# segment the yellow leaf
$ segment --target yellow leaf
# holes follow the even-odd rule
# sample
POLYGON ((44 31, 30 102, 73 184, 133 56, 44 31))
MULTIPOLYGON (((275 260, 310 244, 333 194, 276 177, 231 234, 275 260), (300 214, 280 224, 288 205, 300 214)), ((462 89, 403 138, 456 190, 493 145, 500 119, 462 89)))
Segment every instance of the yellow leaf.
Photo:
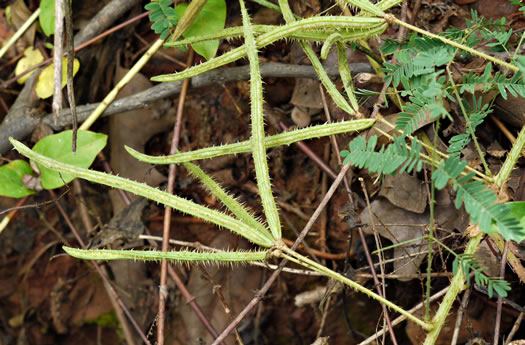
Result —
MULTIPOLYGON (((35 49, 31 47, 27 47, 24 52, 24 57, 20 59, 16 66, 15 71, 15 75, 17 76, 23 72, 27 70, 33 66, 44 61, 44 58, 39 50, 35 49)), ((23 76, 16 81, 20 84, 23 84, 30 76, 34 71, 23 76)))
MULTIPOLYGON (((43 99, 48 98, 53 95, 54 85, 54 81, 53 77, 54 71, 54 66, 55 65, 51 64, 44 69, 40 74, 35 89, 37 96, 43 99)), ((66 85, 67 81, 67 59, 63 57, 62 70, 62 88, 66 85)), ((79 63, 78 59, 74 59, 73 76, 78 72, 79 67, 79 63)))

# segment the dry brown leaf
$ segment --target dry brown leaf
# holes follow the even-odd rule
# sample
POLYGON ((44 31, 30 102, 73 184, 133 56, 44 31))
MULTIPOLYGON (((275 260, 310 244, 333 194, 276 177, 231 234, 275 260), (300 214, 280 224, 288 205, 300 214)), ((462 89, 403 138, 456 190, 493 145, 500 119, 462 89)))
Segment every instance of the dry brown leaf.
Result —
POLYGON ((386 198, 388 200, 394 205, 403 209, 420 214, 424 212, 427 204, 427 191, 425 186, 422 181, 417 178, 406 173, 402 173, 395 176, 389 175, 385 176, 379 195, 386 198))
MULTIPOLYGON (((394 205, 387 200, 379 198, 371 203, 373 217, 372 219, 366 207, 361 214, 361 222, 368 225, 363 230, 369 234, 373 234, 373 229, 371 221, 373 219, 375 229, 379 235, 388 239, 395 244, 424 236, 427 231, 430 216, 429 211, 420 214, 408 211, 394 205)), ((419 267, 426 255, 424 252, 427 248, 427 239, 423 239, 412 242, 405 246, 399 246, 394 249, 394 258, 399 258, 394 263, 394 273, 401 275, 413 276, 419 271, 419 267)), ((462 230, 466 220, 464 212, 456 210, 446 190, 438 192, 436 196, 436 206, 435 211, 437 224, 440 228, 452 231, 455 229, 462 230)), ((412 279, 412 278, 400 279, 404 281, 412 279)))
MULTIPOLYGON (((32 14, 25 4, 24 0, 17 0, 11 7, 10 14, 11 22, 14 27, 18 30, 27 20, 32 14)), ((36 26, 33 24, 25 33, 22 37, 24 44, 24 48, 28 46, 32 46, 34 41, 35 35, 36 26)))

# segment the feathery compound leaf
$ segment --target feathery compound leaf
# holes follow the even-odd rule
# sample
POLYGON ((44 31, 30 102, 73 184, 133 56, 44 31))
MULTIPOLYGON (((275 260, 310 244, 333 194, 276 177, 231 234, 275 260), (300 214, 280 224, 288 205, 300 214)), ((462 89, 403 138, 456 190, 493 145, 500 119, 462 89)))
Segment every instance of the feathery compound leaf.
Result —
POLYGON ((525 85, 522 76, 524 75, 520 72, 517 72, 513 77, 508 79, 503 75, 498 72, 494 78, 494 84, 497 88, 501 94, 504 99, 507 99, 507 90, 513 97, 525 97, 525 85))
MULTIPOLYGON (((489 108, 489 104, 484 104, 483 105, 481 95, 477 101, 474 97, 472 107, 468 102, 464 101, 463 102, 464 107, 469 115, 467 121, 466 128, 468 128, 470 123, 473 133, 477 127, 484 121, 485 117, 489 115, 493 110, 489 108)), ((446 151, 450 153, 450 156, 459 157, 462 151, 470 142, 472 138, 469 133, 464 133, 452 137, 449 141, 449 147, 446 151)))
POLYGON ((178 20, 177 16, 173 7, 171 7, 172 1, 170 0, 160 0, 158 1, 153 1, 145 6, 145 10, 149 10, 153 11, 149 14, 150 21, 153 22, 152 29, 155 33, 160 34, 160 39, 165 39, 169 34, 171 29, 177 25, 178 20))
POLYGON ((497 196, 480 181, 472 181, 473 173, 457 179, 466 165, 466 161, 461 160, 457 157, 451 157, 445 161, 441 161, 440 166, 433 172, 432 179, 435 184, 436 188, 441 189, 450 181, 456 193, 456 208, 460 207, 464 203, 466 212, 468 213, 473 224, 479 224, 480 229, 487 234, 495 231, 490 225, 494 222, 497 226, 497 231, 507 240, 511 239, 516 240, 523 239, 525 231, 516 217, 512 215, 504 204, 499 204, 495 203, 497 196))
POLYGON ((509 228, 509 226, 501 225, 494 221, 492 224, 491 229, 489 233, 493 233, 498 232, 507 240, 511 239, 519 243, 525 239, 525 202, 521 201, 517 202, 510 202, 503 204, 498 204, 500 208, 506 209, 502 211, 509 216, 504 221, 509 221, 513 219, 519 222, 519 226, 510 232, 506 232, 509 228))
POLYGON ((413 139, 411 152, 406 148, 404 139, 397 137, 394 138, 394 142, 385 149, 384 145, 378 152, 374 152, 377 141, 377 136, 372 136, 367 143, 365 137, 358 137, 349 144, 349 151, 343 150, 340 155, 344 158, 343 165, 349 162, 354 166, 367 169, 371 172, 377 172, 383 174, 395 174, 399 168, 401 172, 406 171, 410 173, 415 168, 418 172, 422 167, 422 162, 419 158, 421 148, 421 144, 415 139, 413 139))
POLYGON ((437 168, 432 175, 432 179, 434 182, 436 188, 441 189, 446 185, 449 179, 455 179, 459 176, 466 166, 467 162, 460 159, 456 157, 452 157, 444 161, 442 160, 437 168))
POLYGON ((490 299, 494 291, 502 297, 507 297, 507 291, 511 290, 510 284, 506 281, 498 278, 488 276, 484 273, 488 268, 482 266, 475 258, 473 254, 464 254, 456 256, 453 263, 453 274, 456 275, 460 266, 467 279, 467 284, 470 284, 470 271, 474 272, 474 279, 476 284, 487 288, 490 299))

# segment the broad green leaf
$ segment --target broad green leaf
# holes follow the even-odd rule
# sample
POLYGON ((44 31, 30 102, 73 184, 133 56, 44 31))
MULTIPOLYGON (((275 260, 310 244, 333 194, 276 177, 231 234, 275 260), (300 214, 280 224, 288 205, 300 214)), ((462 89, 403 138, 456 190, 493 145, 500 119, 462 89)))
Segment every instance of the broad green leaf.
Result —
MULTIPOLYGON (((16 66, 15 71, 15 75, 17 76, 22 73, 29 69, 33 66, 38 64, 45 60, 42 54, 39 50, 32 47, 29 47, 24 50, 24 57, 20 59, 16 66)), ((16 81, 20 84, 24 84, 25 82, 35 71, 26 74, 16 81)))
POLYGON ((30 195, 35 193, 35 191, 29 189, 23 184, 22 180, 24 175, 29 175, 33 172, 30 166, 26 161, 20 160, 11 161, 11 162, 0 167, 0 195, 8 197, 16 198, 20 198, 25 196, 30 195))
POLYGON ((41 0, 40 6, 40 10, 39 21, 43 31, 48 37, 54 34, 55 16, 55 0, 41 0))
MULTIPOLYGON (((107 140, 107 135, 86 131, 78 131, 77 146, 77 153, 72 153, 72 131, 68 130, 54 135, 48 136, 39 141, 33 148, 34 151, 61 162, 84 168, 88 168, 92 163, 99 152, 105 147, 107 140)), ((73 176, 66 174, 60 174, 53 170, 44 167, 36 163, 41 173, 40 177, 44 188, 48 190, 58 188, 73 180, 73 176)))
MULTIPOLYGON (((223 29, 226 21, 226 5, 225 0, 208 0, 202 9, 200 13, 195 19, 188 29, 184 32, 183 36, 186 38, 203 35, 211 34, 223 29)), ((208 60, 214 57, 218 49, 219 43, 218 39, 217 40, 202 42, 192 44, 192 48, 199 54, 208 60)), ((186 4, 181 4, 174 9, 179 18, 182 18, 184 12, 188 5, 186 4)))
MULTIPOLYGON (((53 95, 54 85, 54 63, 48 66, 40 73, 35 89, 37 96, 43 99, 48 98, 53 95)), ((62 88, 66 85, 67 81, 67 58, 63 58, 62 69, 62 88)), ((78 59, 74 59, 73 72, 73 77, 78 72, 79 68, 79 63, 78 59)))
MULTIPOLYGON (((515 220, 519 221, 519 227, 520 231, 514 231, 510 232, 506 231, 506 227, 493 221, 492 224, 490 233, 500 233, 505 240, 513 240, 519 243, 525 239, 525 201, 520 201, 516 202, 510 202, 503 204, 497 205, 506 210, 506 214, 509 220, 515 220)), ((514 229, 518 230, 517 228, 514 229)))

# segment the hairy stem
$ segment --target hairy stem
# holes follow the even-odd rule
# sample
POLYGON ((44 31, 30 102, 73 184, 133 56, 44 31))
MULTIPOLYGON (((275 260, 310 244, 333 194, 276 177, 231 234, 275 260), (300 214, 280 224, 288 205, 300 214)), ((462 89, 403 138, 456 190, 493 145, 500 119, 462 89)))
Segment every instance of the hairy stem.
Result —
POLYGON ((506 67, 511 70, 515 72, 519 71, 518 67, 504 61, 491 56, 482 52, 476 50, 469 47, 446 38, 432 33, 409 24, 398 19, 394 16, 390 14, 385 14, 383 17, 388 23, 397 24, 428 37, 437 39, 449 45, 467 52, 471 54, 476 55, 500 65, 506 67))
MULTIPOLYGON (((440 305, 433 319, 434 328, 428 333, 423 345, 434 345, 440 333, 451 308, 457 296, 465 287, 465 281, 466 277, 460 266, 457 273, 454 277, 447 292, 440 305)), ((481 233, 469 240, 464 254, 469 254, 473 255, 476 252, 482 237, 481 233)))
MULTIPOLYGON (((343 133, 360 131, 369 128, 375 123, 375 119, 361 119, 356 120, 325 124, 287 132, 278 134, 273 136, 268 136, 264 138, 264 146, 268 148, 291 144, 300 141, 343 133)), ((174 164, 212 158, 224 155, 250 152, 251 148, 251 141, 248 140, 236 143, 220 146, 201 149, 188 152, 183 152, 169 156, 152 156, 146 155, 126 146, 126 149, 132 156, 141 161, 153 164, 174 164)))
POLYGON ((249 226, 234 218, 220 212, 197 204, 191 201, 165 192, 147 185, 116 176, 88 169, 80 168, 51 159, 33 151, 21 143, 11 138, 10 140, 15 149, 25 156, 47 168, 88 180, 93 182, 128 191, 155 201, 196 217, 226 228, 239 235, 255 243, 265 247, 269 247, 273 244, 274 240, 254 230, 249 226))
POLYGON ((264 212, 272 234, 275 240, 281 238, 281 226, 278 212, 275 200, 272 193, 268 164, 266 156, 266 148, 264 144, 265 133, 264 128, 263 105, 263 90, 256 44, 255 40, 251 27, 250 19, 243 0, 239 0, 242 16, 245 40, 250 67, 250 84, 251 118, 252 125, 251 138, 251 148, 254 161, 257 183, 263 206, 264 212))
POLYGON ((412 321, 427 330, 432 330, 432 324, 423 321, 406 311, 400 307, 370 290, 365 288, 359 284, 344 276, 329 269, 324 266, 319 264, 314 261, 307 258, 288 248, 282 248, 284 257, 300 264, 305 267, 319 272, 326 275, 328 277, 341 282, 358 291, 384 304, 393 310, 405 316, 412 321), (291 259, 295 258, 295 260, 291 259))
POLYGON ((230 251, 220 252, 188 251, 188 250, 164 252, 158 251, 124 250, 92 249, 79 249, 63 246, 64 251, 69 255, 79 259, 92 260, 102 260, 106 261, 115 260, 130 260, 153 261, 168 260, 174 263, 178 263, 201 262, 205 264, 238 263, 244 263, 256 261, 264 261, 268 256, 268 251, 230 251))

